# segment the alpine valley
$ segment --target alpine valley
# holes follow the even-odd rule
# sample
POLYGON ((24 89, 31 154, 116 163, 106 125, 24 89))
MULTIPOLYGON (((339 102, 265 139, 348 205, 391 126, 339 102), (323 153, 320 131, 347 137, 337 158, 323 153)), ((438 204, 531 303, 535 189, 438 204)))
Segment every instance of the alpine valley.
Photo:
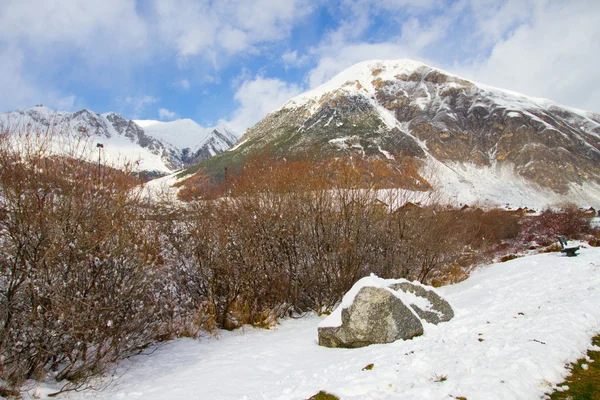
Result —
POLYGON ((189 119, 184 119, 167 122, 148 120, 128 120, 116 113, 99 114, 88 110, 73 112, 54 111, 42 105, 29 109, 0 113, 0 130, 11 132, 49 133, 53 135, 66 137, 70 142, 84 140, 93 148, 101 142, 103 159, 116 165, 128 161, 139 163, 136 168, 148 176, 162 176, 196 163, 229 149, 239 138, 224 126, 205 128, 189 119))
POLYGON ((292 99, 245 132, 241 140, 233 148, 184 171, 180 176, 197 172, 216 174, 225 168, 238 169, 251 155, 264 154, 281 159, 311 154, 320 157, 356 156, 389 160, 412 159, 420 166, 420 175, 452 201, 467 203, 476 202, 530 206, 549 205, 567 201, 600 207, 600 115, 559 105, 549 100, 534 98, 473 82, 421 63, 409 60, 386 61, 376 60, 359 63, 342 72, 326 83, 292 99))

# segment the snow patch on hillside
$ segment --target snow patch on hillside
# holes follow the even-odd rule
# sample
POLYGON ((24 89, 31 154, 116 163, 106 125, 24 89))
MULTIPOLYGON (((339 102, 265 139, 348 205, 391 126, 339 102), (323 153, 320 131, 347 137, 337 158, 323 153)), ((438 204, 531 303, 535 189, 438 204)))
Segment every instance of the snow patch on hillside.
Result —
POLYGON ((434 187, 439 196, 442 203, 455 204, 473 204, 501 206, 507 204, 519 207, 525 207, 540 210, 559 203, 572 202, 581 206, 592 206, 596 208, 600 208, 600 185, 589 182, 581 185, 575 184, 570 184, 568 193, 563 195, 542 187, 515 174, 513 163, 500 163, 487 167, 483 167, 468 163, 441 162, 429 156, 423 174, 434 187))
POLYGON ((181 203, 177 196, 179 192, 180 188, 173 186, 177 183, 188 178, 187 176, 179 178, 178 176, 181 171, 177 171, 169 175, 160 178, 154 179, 146 183, 141 187, 142 195, 152 201, 169 201, 179 203, 181 203))

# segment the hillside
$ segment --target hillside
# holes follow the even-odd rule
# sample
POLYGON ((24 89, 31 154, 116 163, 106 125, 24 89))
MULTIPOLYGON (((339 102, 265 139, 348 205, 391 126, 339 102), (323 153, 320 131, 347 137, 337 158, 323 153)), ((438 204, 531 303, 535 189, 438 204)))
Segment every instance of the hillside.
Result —
POLYGON ((236 169, 251 155, 266 154, 279 158, 356 156, 394 160, 409 158, 419 161, 424 178, 429 179, 449 197, 464 201, 521 202, 533 199, 542 204, 563 201, 600 205, 600 115, 558 105, 549 100, 533 98, 469 81, 435 68, 410 60, 370 61, 357 64, 344 71, 323 85, 292 99, 248 130, 238 144, 228 152, 196 166, 185 173, 200 171, 217 174, 226 167, 236 169))
MULTIPOLYGON (((409 340, 355 349, 331 349, 318 346, 316 341, 318 324, 322 318, 314 316, 296 320, 286 320, 274 330, 248 329, 232 332, 220 331, 220 338, 180 339, 151 350, 152 355, 140 355, 123 362, 117 372, 118 382, 104 391, 71 394, 69 398, 209 399, 306 399, 323 389, 344 399, 449 399, 453 398, 482 399, 536 399, 551 391, 568 372, 564 365, 583 356, 590 345, 590 338, 600 331, 600 290, 599 250, 585 247, 577 258, 566 258, 557 253, 530 256, 481 268, 464 282, 437 289, 453 306, 456 316, 451 322, 425 326, 425 335, 409 340), (362 369, 372 363, 372 371, 362 369), (224 380, 235 384, 223 384, 224 380)), ((41 393, 48 393, 55 388, 43 387, 41 393)))

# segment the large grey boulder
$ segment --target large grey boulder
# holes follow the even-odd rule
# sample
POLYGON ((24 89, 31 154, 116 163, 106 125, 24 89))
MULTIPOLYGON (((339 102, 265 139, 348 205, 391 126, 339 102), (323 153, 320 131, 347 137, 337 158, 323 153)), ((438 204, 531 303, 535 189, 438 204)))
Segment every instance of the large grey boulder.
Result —
POLYGON ((432 290, 428 290, 422 286, 407 281, 393 284, 392 283, 389 287, 394 290, 412 293, 418 297, 426 299, 429 303, 427 309, 423 309, 416 304, 413 303, 409 304, 418 315, 422 319, 430 323, 435 324, 448 321, 454 317, 454 313, 452 308, 449 303, 432 290))
POLYGON ((322 326, 318 327, 319 345, 331 347, 355 348, 375 344, 389 343, 399 339, 410 339, 423 333, 423 326, 421 322, 411 309, 404 304, 391 290, 379 287, 365 286, 358 291, 350 307, 341 309, 341 326, 322 326))

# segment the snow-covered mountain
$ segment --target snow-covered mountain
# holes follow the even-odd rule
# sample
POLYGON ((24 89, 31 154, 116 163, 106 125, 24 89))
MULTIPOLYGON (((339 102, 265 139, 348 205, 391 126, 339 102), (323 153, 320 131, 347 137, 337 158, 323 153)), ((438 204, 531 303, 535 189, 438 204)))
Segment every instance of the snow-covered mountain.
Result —
POLYGON ((169 122, 128 120, 113 112, 100 114, 87 110, 72 112, 55 111, 43 106, 37 106, 31 109, 0 113, 0 125, 11 131, 18 132, 28 131, 39 132, 50 131, 58 135, 67 136, 73 140, 84 139, 94 146, 97 142, 103 145, 102 154, 106 161, 112 162, 116 165, 125 161, 138 162, 138 170, 158 174, 167 174, 191 164, 208 158, 225 150, 235 143, 238 137, 223 127, 205 128, 188 119, 169 122))
POLYGON ((133 120, 136 124, 143 128, 148 135, 173 145, 182 151, 181 161, 185 164, 191 164, 200 162, 224 151, 230 148, 237 142, 238 138, 234 133, 225 126, 221 125, 211 128, 205 128, 190 119, 182 119, 168 122, 152 120, 133 120))
POLYGON ((231 150, 202 164, 209 171, 212 163, 231 165, 239 164, 249 155, 268 149, 270 153, 283 157, 318 152, 324 156, 357 155, 390 159, 409 157, 421 163, 423 176, 447 195, 464 202, 485 201, 501 204, 505 202, 527 204, 533 198, 544 204, 568 200, 600 206, 600 115, 559 105, 549 100, 533 98, 516 93, 476 83, 415 61, 407 60, 388 61, 376 60, 359 63, 347 69, 323 85, 292 99, 247 131, 240 142, 231 150))

